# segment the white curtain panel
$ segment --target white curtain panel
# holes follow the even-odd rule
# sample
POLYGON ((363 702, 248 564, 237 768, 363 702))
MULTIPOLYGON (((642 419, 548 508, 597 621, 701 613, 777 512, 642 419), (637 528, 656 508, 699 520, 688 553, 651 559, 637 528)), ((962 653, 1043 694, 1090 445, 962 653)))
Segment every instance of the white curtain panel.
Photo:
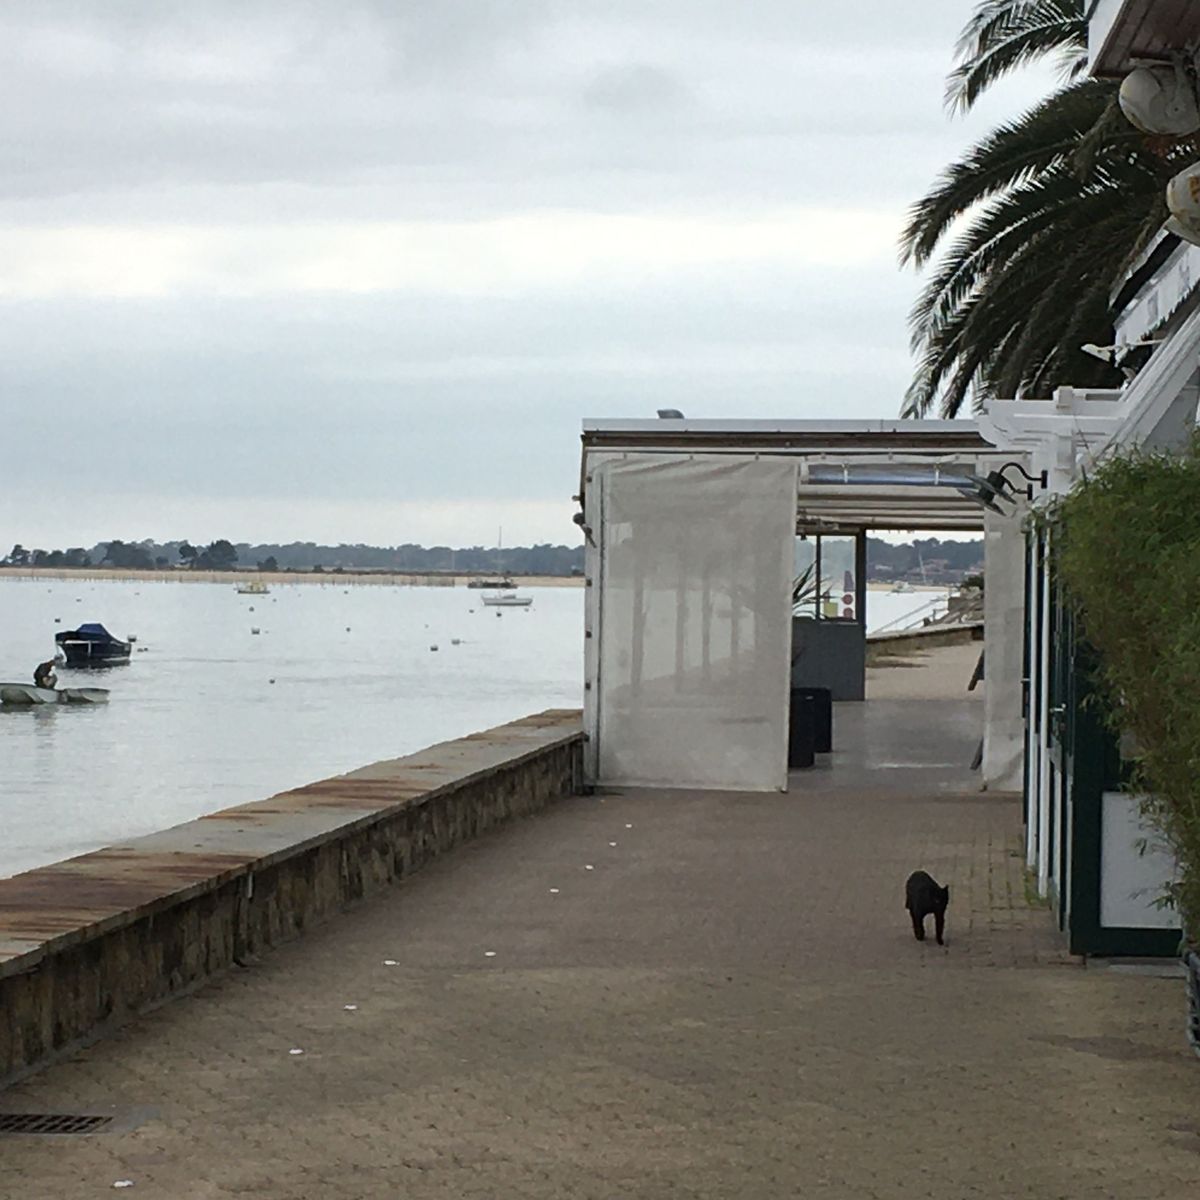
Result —
POLYGON ((762 791, 787 789, 787 730, 791 635, 791 595, 797 478, 795 461, 747 456, 635 455, 597 465, 601 504, 598 648, 597 760, 599 783, 762 791))

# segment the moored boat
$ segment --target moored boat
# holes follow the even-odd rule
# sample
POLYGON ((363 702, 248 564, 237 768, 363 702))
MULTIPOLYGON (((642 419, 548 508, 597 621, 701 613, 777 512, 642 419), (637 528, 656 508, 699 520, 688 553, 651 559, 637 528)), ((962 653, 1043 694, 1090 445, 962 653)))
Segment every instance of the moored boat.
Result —
POLYGON ((269 594, 269 589, 265 583, 261 581, 253 581, 240 585, 236 589, 238 594, 253 595, 265 595, 269 594))
POLYGON ((0 704, 7 706, 30 706, 50 704, 94 704, 107 702, 109 695, 108 689, 98 688, 67 688, 59 689, 39 687, 35 685, 12 682, 2 682, 0 686, 0 704))
POLYGON ((107 666, 128 662, 131 654, 131 643, 112 636, 100 623, 86 623, 73 630, 55 633, 56 644, 64 656, 66 665, 70 667, 107 666))
POLYGON ((533 604, 533 598, 529 596, 520 596, 514 591, 491 595, 484 595, 481 599, 484 606, 497 607, 527 607, 533 604))

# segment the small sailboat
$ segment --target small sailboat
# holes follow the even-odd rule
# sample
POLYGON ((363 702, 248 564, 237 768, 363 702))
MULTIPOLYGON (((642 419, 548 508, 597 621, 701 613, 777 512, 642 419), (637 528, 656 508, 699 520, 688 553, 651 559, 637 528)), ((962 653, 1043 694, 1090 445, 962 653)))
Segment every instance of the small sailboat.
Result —
MULTIPOLYGON (((504 572, 501 565, 501 577, 499 582, 494 585, 498 590, 491 594, 486 594, 480 597, 482 604, 488 607, 529 607, 533 602, 532 596, 519 596, 512 581, 504 572)), ((502 565, 502 528, 498 535, 497 558, 502 565)))

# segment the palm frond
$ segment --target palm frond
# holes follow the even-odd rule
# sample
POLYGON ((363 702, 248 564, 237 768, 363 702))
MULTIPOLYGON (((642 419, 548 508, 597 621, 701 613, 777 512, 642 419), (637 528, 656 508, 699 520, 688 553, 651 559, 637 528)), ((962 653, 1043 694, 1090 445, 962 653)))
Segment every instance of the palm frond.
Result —
POLYGON ((945 102, 950 111, 967 112, 991 85, 1013 70, 1050 55, 1058 55, 1061 59, 1064 78, 1070 79, 1078 75, 1086 64, 1087 24, 1084 0, 983 0, 976 7, 956 45, 957 65, 947 80, 945 102))
MULTIPOLYGON (((909 221, 901 236, 901 262, 921 265, 929 259, 942 237, 957 218, 981 202, 1072 156, 1083 136, 1103 114, 1116 84, 1088 79, 1058 90, 1013 121, 997 127, 961 158, 946 167, 930 191, 910 208, 909 221)), ((1134 145, 1137 135, 1131 130, 1129 141, 1134 145)))
MULTIPOLYGON (((953 303, 928 304, 928 295, 919 300, 913 315, 918 362, 904 405, 905 415, 922 415, 937 407, 944 416, 955 416, 970 393, 1015 395, 1038 376, 1038 369, 1062 337, 1075 337, 1067 331, 1080 311, 1087 313, 1088 336, 1103 337, 1111 323, 1106 310, 1111 289, 1122 273, 1130 247, 1130 230, 1148 229, 1147 213, 1159 203, 1159 184, 1154 175, 1127 163, 1129 178, 1102 177, 1089 188, 1059 197, 1056 207, 1036 215, 1039 224, 1019 219, 1019 203, 1036 206, 1044 200, 1036 180, 1015 191, 1007 200, 1014 215, 1013 229, 998 240, 1005 253, 993 256, 978 272, 965 271, 953 303)), ((1095 368, 1068 355, 1089 383, 1094 382, 1095 368)), ((1120 380, 1105 367, 1102 382, 1111 385, 1120 380)), ((1068 343, 1073 353, 1083 337, 1068 343)))

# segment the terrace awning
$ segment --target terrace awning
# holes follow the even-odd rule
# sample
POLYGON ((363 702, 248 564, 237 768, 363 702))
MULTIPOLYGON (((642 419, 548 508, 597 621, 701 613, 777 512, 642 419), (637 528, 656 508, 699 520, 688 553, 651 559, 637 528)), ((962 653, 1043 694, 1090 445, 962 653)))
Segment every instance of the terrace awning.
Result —
POLYGON ((656 419, 584 421, 581 497, 587 495, 588 463, 640 455, 756 455, 798 460, 797 532, 855 532, 869 529, 982 530, 985 510, 997 500, 987 475, 1007 462, 1026 463, 1026 452, 1013 446, 998 446, 984 437, 975 421, 750 421, 656 419))

